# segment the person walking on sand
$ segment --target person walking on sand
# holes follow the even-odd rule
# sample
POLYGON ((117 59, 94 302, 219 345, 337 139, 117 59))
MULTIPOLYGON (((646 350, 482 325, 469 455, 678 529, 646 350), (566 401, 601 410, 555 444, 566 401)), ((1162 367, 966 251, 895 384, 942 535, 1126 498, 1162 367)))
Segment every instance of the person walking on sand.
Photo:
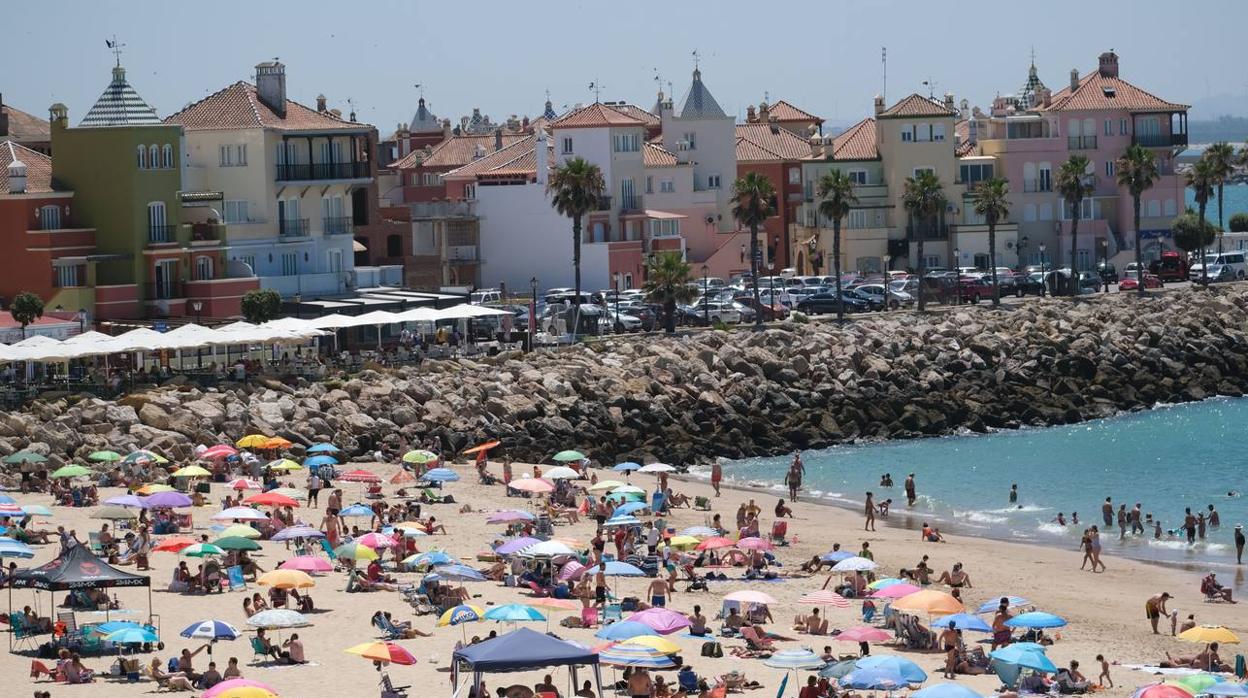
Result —
POLYGON ((1169 615, 1166 609, 1166 603, 1172 596, 1167 592, 1163 592, 1149 598, 1145 603, 1146 616, 1150 622, 1153 634, 1160 634, 1158 630, 1158 623, 1161 617, 1169 615))
POLYGON ((1103 523, 1107 530, 1113 528, 1113 510, 1112 497, 1106 497, 1104 502, 1102 505, 1102 511, 1103 523))
POLYGON ((716 497, 720 497, 721 493, 720 489, 723 476, 722 467, 721 463, 717 460, 712 466, 711 475, 711 483, 716 497))
POLYGON ((1098 654, 1095 659, 1100 665, 1100 674, 1098 677, 1098 684, 1103 688, 1113 688, 1114 684, 1109 672, 1109 663, 1102 654, 1098 654))
POLYGON ((876 509, 872 492, 868 491, 866 494, 866 498, 864 506, 865 520, 864 531, 875 531, 875 513, 876 509))
MULTIPOLYGON (((1093 560, 1091 542, 1090 529, 1084 529, 1080 543, 1080 548, 1083 552, 1083 559, 1081 565, 1081 570, 1085 569, 1087 564, 1093 560)), ((1095 563, 1093 563, 1093 571, 1095 571, 1095 563)))
POLYGON ((1095 572, 1098 565, 1100 566, 1102 572, 1106 571, 1106 567, 1100 558, 1102 547, 1098 527, 1094 525, 1090 530, 1090 545, 1092 552, 1092 563, 1093 561, 1092 571, 1095 572))
POLYGON ((905 481, 904 486, 908 506, 913 507, 917 498, 916 492, 915 475, 914 473, 909 473, 905 481))
POLYGON ((1243 531, 1243 526, 1240 524, 1236 524, 1234 531, 1234 542, 1236 550, 1237 565, 1242 565, 1242 558, 1246 540, 1243 531))
POLYGON ((795 462, 785 476, 785 483, 789 489, 790 499, 795 502, 798 500, 798 492, 801 487, 801 482, 802 476, 798 466, 795 462))

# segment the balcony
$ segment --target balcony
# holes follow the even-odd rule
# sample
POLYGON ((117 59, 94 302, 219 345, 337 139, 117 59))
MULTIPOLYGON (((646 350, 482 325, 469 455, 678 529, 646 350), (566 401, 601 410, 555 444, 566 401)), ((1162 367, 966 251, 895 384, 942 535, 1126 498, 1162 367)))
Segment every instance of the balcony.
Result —
POLYGON ((446 248, 446 261, 451 265, 474 264, 480 262, 478 248, 474 245, 453 245, 446 248))
POLYGON ((213 223, 194 223, 192 224, 184 224, 184 227, 188 229, 189 233, 187 237, 193 246, 197 243, 210 243, 217 242, 225 238, 225 225, 213 223))
POLYGON ((185 293, 183 283, 179 282, 150 282, 144 285, 144 298, 148 300, 164 300, 180 298, 185 298, 185 293))
POLYGON ((1097 147, 1097 136, 1093 135, 1086 135, 1082 136, 1068 136, 1068 150, 1095 150, 1097 147))
POLYGON ((921 239, 926 242, 931 241, 947 241, 949 233, 948 227, 945 223, 941 222, 937 227, 929 224, 916 226, 910 225, 906 226, 907 240, 913 242, 917 242, 921 239))
POLYGON ((176 242, 176 226, 172 225, 156 225, 148 224, 148 242, 159 244, 176 242))
POLYGON ((352 217, 326 217, 322 219, 322 228, 324 235, 347 235, 352 233, 352 217))
POLYGON ((1160 147, 1165 148, 1179 146, 1186 146, 1188 143, 1188 134, 1184 133, 1158 134, 1137 134, 1133 136, 1133 144, 1139 145, 1145 147, 1160 147))
POLYGON ((309 219, 285 219, 279 221, 279 234, 281 238, 300 238, 309 236, 309 219))
POLYGON ((459 218, 469 218, 475 216, 475 203, 470 201, 434 201, 432 202, 416 202, 409 204, 412 219, 459 218))
POLYGON ((623 195, 620 199, 620 204, 621 212, 634 212, 642 209, 642 197, 639 195, 623 195))
POLYGON ((612 196, 601 196, 598 200, 596 210, 599 211, 609 211, 612 207, 612 196))
POLYGON ((1023 180, 1023 193, 1039 193, 1052 191, 1052 183, 1051 179, 1039 179, 1034 178, 1023 180))
POLYGON ((366 179, 370 177, 369 162, 345 162, 343 163, 281 164, 277 164, 276 181, 312 181, 366 179))

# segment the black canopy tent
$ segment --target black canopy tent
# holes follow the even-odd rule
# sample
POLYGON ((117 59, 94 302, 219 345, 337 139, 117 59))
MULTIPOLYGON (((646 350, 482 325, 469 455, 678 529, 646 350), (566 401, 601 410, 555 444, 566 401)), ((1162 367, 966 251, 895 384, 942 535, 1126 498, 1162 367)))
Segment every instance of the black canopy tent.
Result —
POLYGON ((593 668, 598 697, 602 696, 601 679, 598 654, 585 646, 525 628, 520 628, 510 633, 456 650, 453 655, 452 668, 456 697, 460 690, 459 668, 462 664, 472 671, 472 680, 468 685, 478 692, 483 673, 499 673, 543 670, 553 666, 570 666, 572 691, 576 691, 577 667, 584 664, 593 668))
POLYGON ((17 570, 11 579, 9 586, 9 614, 13 613, 13 589, 25 588, 49 592, 120 587, 146 587, 148 591, 148 622, 153 622, 150 577, 125 572, 96 557, 82 544, 74 544, 61 553, 57 558, 39 567, 17 570))

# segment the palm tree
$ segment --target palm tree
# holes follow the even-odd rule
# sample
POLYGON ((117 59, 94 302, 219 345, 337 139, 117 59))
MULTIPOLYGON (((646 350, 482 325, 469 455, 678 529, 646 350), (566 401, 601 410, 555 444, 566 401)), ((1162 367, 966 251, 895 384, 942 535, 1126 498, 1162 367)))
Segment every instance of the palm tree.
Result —
POLYGON ((1223 216, 1224 212, 1223 197, 1225 181, 1230 178, 1234 172, 1237 161, 1234 147, 1224 141, 1211 144, 1205 151, 1202 157, 1209 158, 1211 165, 1211 170, 1214 177, 1213 183, 1216 187, 1217 193, 1218 223, 1218 251, 1222 252, 1222 231, 1225 230, 1223 216))
MULTIPOLYGON (((821 215, 831 220, 834 235, 833 246, 833 265, 836 289, 838 322, 844 322, 844 307, 842 302, 841 259, 841 222, 848 215, 852 206, 858 202, 853 190, 853 183, 847 174, 835 169, 819 178, 816 191, 821 199, 818 210, 821 215)), ((887 305, 887 279, 885 285, 885 308, 887 305)))
POLYGON ((750 229, 750 268, 754 288, 753 292, 755 309, 760 311, 755 314, 755 329, 762 329, 762 318, 759 281, 759 262, 758 231, 763 222, 774 213, 775 188, 767 177, 757 172, 750 172, 733 183, 733 198, 732 215, 738 223, 750 229))
POLYGON ((945 210, 946 202, 941 182, 935 172, 930 170, 921 170, 913 177, 906 178, 903 196, 903 204, 908 213, 917 238, 918 310, 922 312, 925 308, 925 291, 923 284, 925 271, 924 252, 925 224, 929 223, 938 229, 940 218, 945 210))
MULTIPOLYGON (((1191 167, 1186 176, 1186 186, 1194 190, 1194 197, 1198 207, 1198 221, 1202 226, 1206 221, 1206 212, 1208 200, 1212 196, 1216 178, 1214 164, 1207 156, 1203 156, 1191 167)), ((1203 239, 1199 251, 1202 270, 1201 277, 1202 284, 1208 286, 1208 278, 1207 271, 1208 263, 1205 257, 1205 247, 1203 239)))
MULTIPOLYGON (((1073 297, 1077 295, 1079 289, 1077 263, 1077 235, 1081 212, 1082 201, 1091 193, 1092 188, 1088 180, 1087 171, 1090 165, 1088 158, 1082 155, 1073 155, 1060 167, 1055 183, 1057 191, 1061 196, 1065 204, 1071 211, 1071 264, 1070 293, 1073 297)), ((1055 274, 1055 290, 1057 278, 1055 274)))
POLYGON ((676 251, 667 251, 654 254, 647 262, 647 276, 643 288, 648 302, 662 305, 665 331, 670 334, 675 332, 675 309, 677 303, 690 303, 697 294, 694 287, 689 284, 690 267, 676 251))
POLYGON ((1139 283, 1137 287, 1138 296, 1145 296, 1146 290, 1143 282, 1142 249, 1142 242, 1140 226, 1141 197, 1144 192, 1152 187, 1159 178, 1159 173, 1156 158, 1153 152, 1136 143, 1127 148, 1123 155, 1116 163, 1116 177, 1118 186, 1125 188, 1131 195, 1133 204, 1135 259, 1139 283))
POLYGON ((976 213, 984 217, 988 230, 989 253, 993 287, 993 306, 1000 306, 1000 293, 998 285, 996 251, 996 227, 999 222, 1007 218, 1009 211, 1009 188, 1008 181, 1002 178, 992 178, 980 182, 973 192, 972 202, 976 213))
POLYGON ((575 279, 575 293, 573 304, 580 305, 581 274, 580 266, 582 237, 582 218, 597 207, 606 187, 601 168, 577 156, 554 168, 547 186, 547 192, 551 197, 551 204, 559 213, 572 219, 573 237, 573 259, 575 279))

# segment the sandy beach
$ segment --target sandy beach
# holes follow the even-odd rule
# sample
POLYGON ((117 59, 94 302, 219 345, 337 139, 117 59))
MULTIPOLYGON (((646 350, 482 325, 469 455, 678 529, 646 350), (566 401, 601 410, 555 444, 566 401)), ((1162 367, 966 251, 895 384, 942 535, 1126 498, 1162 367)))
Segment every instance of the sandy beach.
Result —
MULTIPOLYGON (((1156 663, 1167 652, 1192 655, 1200 648, 1168 636, 1151 634, 1142 608, 1147 597, 1169 590, 1181 617, 1193 612, 1198 623, 1220 624, 1241 632, 1245 627, 1246 606, 1202 602, 1198 574, 1108 556, 1105 573, 1079 571, 1079 551, 949 535, 946 543, 922 543, 916 530, 880 521, 876 532, 863 532, 862 516, 842 509, 798 501, 789 528, 790 544, 775 551, 786 573, 795 573, 801 562, 831 549, 834 542, 853 552, 868 541, 884 577, 927 556, 936 575, 961 561, 974 585, 962 591, 970 610, 1003 594, 1025 596, 1037 609, 1061 615, 1070 622, 1047 654, 1059 667, 1076 658, 1090 679, 1095 679, 1094 656, 1102 653, 1113 663, 1156 663)), ((505 634, 510 626, 487 621, 459 627, 434 628, 435 616, 415 617, 398 592, 346 593, 343 573, 317 576, 313 626, 299 630, 311 664, 298 667, 255 665, 246 639, 216 644, 213 657, 222 666, 231 655, 239 659, 244 676, 271 684, 284 697, 379 694, 377 673, 369 661, 342 652, 347 647, 379 637, 368 617, 383 609, 434 637, 398 641, 420 659, 417 665, 388 668, 395 685, 411 685, 410 696, 452 695, 448 662, 461 634, 484 636, 492 629, 505 634)), ((506 497, 503 486, 480 486, 470 465, 455 465, 463 480, 445 486, 459 503, 424 507, 446 525, 450 534, 418 538, 421 551, 442 548, 465 563, 479 566, 475 559, 502 530, 485 522, 489 511, 525 507, 526 500, 506 497), (474 513, 459 513, 466 502, 474 513)), ((180 629, 211 617, 245 627, 242 591, 205 597, 165 591, 180 556, 156 552, 152 557, 152 602, 167 647, 157 654, 164 660, 200 643, 178 637, 180 629)), ((667 607, 686 613, 699 603, 708 617, 716 615, 724 594, 741 589, 759 589, 775 597, 773 632, 797 637, 779 648, 806 646, 818 653, 829 644, 838 655, 855 652, 857 644, 789 632, 791 618, 812 608, 795 603, 802 594, 822 587, 825 575, 774 582, 715 581, 708 592, 674 593, 667 607)), ((152 681, 130 684, 109 679, 73 686, 27 680, 31 657, 7 653, 0 661, 0 674, 12 680, 3 695, 27 696, 37 689, 50 690, 53 696, 97 696, 104 698, 150 694, 157 689, 152 681)), ((775 499, 751 491, 726 489, 715 499, 708 483, 672 480, 676 492, 712 497, 713 513, 676 508, 667 520, 674 529, 706 524, 718 512, 729 527, 740 502, 753 498, 763 510, 762 531, 770 530, 775 499)), ((724 658, 699 657, 700 639, 671 635, 700 676, 713 677, 735 668, 765 686, 755 694, 773 696, 785 672, 765 667, 760 659, 736 659, 727 652, 744 641, 723 638, 724 658)), ((104 522, 89 518, 95 509, 53 506, 53 518, 38 521, 45 528, 63 525, 84 540, 104 522)), ((491 582, 467 584, 477 606, 525 601, 528 594, 491 582)), ((1158 677, 1114 666, 1112 695, 1124 695, 1158 677)), ((194 536, 208 531, 225 487, 214 483, 210 505, 193 509, 194 536)), ((549 611, 553 633, 590 645, 600 644, 590 630, 562 628, 556 621, 574 612, 549 611)), ((928 686, 941 682, 942 654, 901 652, 929 672, 928 686)), ((145 589, 120 589, 115 592, 125 608, 139 611, 126 619, 141 619, 148 601, 145 589)), ((594 532, 593 521, 584 517, 578 525, 558 525, 555 535, 587 544, 594 532)), ((292 555, 283 544, 265 541, 256 560, 268 570, 292 555)), ((37 602, 43 615, 50 612, 50 594, 14 589, 11 597, 16 608, 37 602)), ((857 602, 848 609, 828 609, 832 629, 861 624, 857 602)), ((532 685, 542 679, 541 673, 490 676, 486 679, 489 689, 518 683, 532 685)), ((957 679, 983 694, 1001 685, 994 675, 957 679)), ((619 592, 642 597, 648 579, 621 579, 619 592)), ((340 482, 346 503, 363 498, 363 485, 340 482)), ((399 468, 393 464, 351 464, 370 469, 386 480, 399 468)), ((55 557, 56 545, 44 545, 28 564, 39 565, 55 557)), ((296 510, 302 521, 318 526, 323 510, 296 510)), ((47 495, 12 495, 22 504, 51 504, 47 495)), ((113 660, 108 657, 85 658, 86 666, 105 671, 113 660)), ((631 482, 653 490, 655 476, 633 473, 631 482)), ((568 696, 568 672, 553 670, 555 684, 568 696)), ((889 516, 893 523, 907 523, 904 503, 889 516)), ((886 643, 872 648, 874 654, 899 653, 886 643)), ((194 662, 201 672, 210 658, 201 653, 194 662)), ((1222 659, 1233 662, 1234 648, 1223 648, 1222 659)), ((417 574, 399 574, 401 580, 418 582, 417 574)), ((967 633, 968 645, 987 636, 967 633)), ((796 695, 799 685, 791 681, 786 695, 796 695)), ((532 467, 515 463, 515 473, 528 472, 532 467)), ((266 589, 249 583, 247 594, 266 589)), ((303 485, 303 474, 296 473, 293 484, 303 485)), ((537 631, 546 629, 541 622, 528 625, 537 631)), ((397 486, 385 485, 385 494, 392 495, 397 486)), ((103 490, 101 500, 120 491, 103 490)), ((604 667, 604 681, 614 673, 604 667)), ((498 475, 498 462, 489 466, 498 475)))

